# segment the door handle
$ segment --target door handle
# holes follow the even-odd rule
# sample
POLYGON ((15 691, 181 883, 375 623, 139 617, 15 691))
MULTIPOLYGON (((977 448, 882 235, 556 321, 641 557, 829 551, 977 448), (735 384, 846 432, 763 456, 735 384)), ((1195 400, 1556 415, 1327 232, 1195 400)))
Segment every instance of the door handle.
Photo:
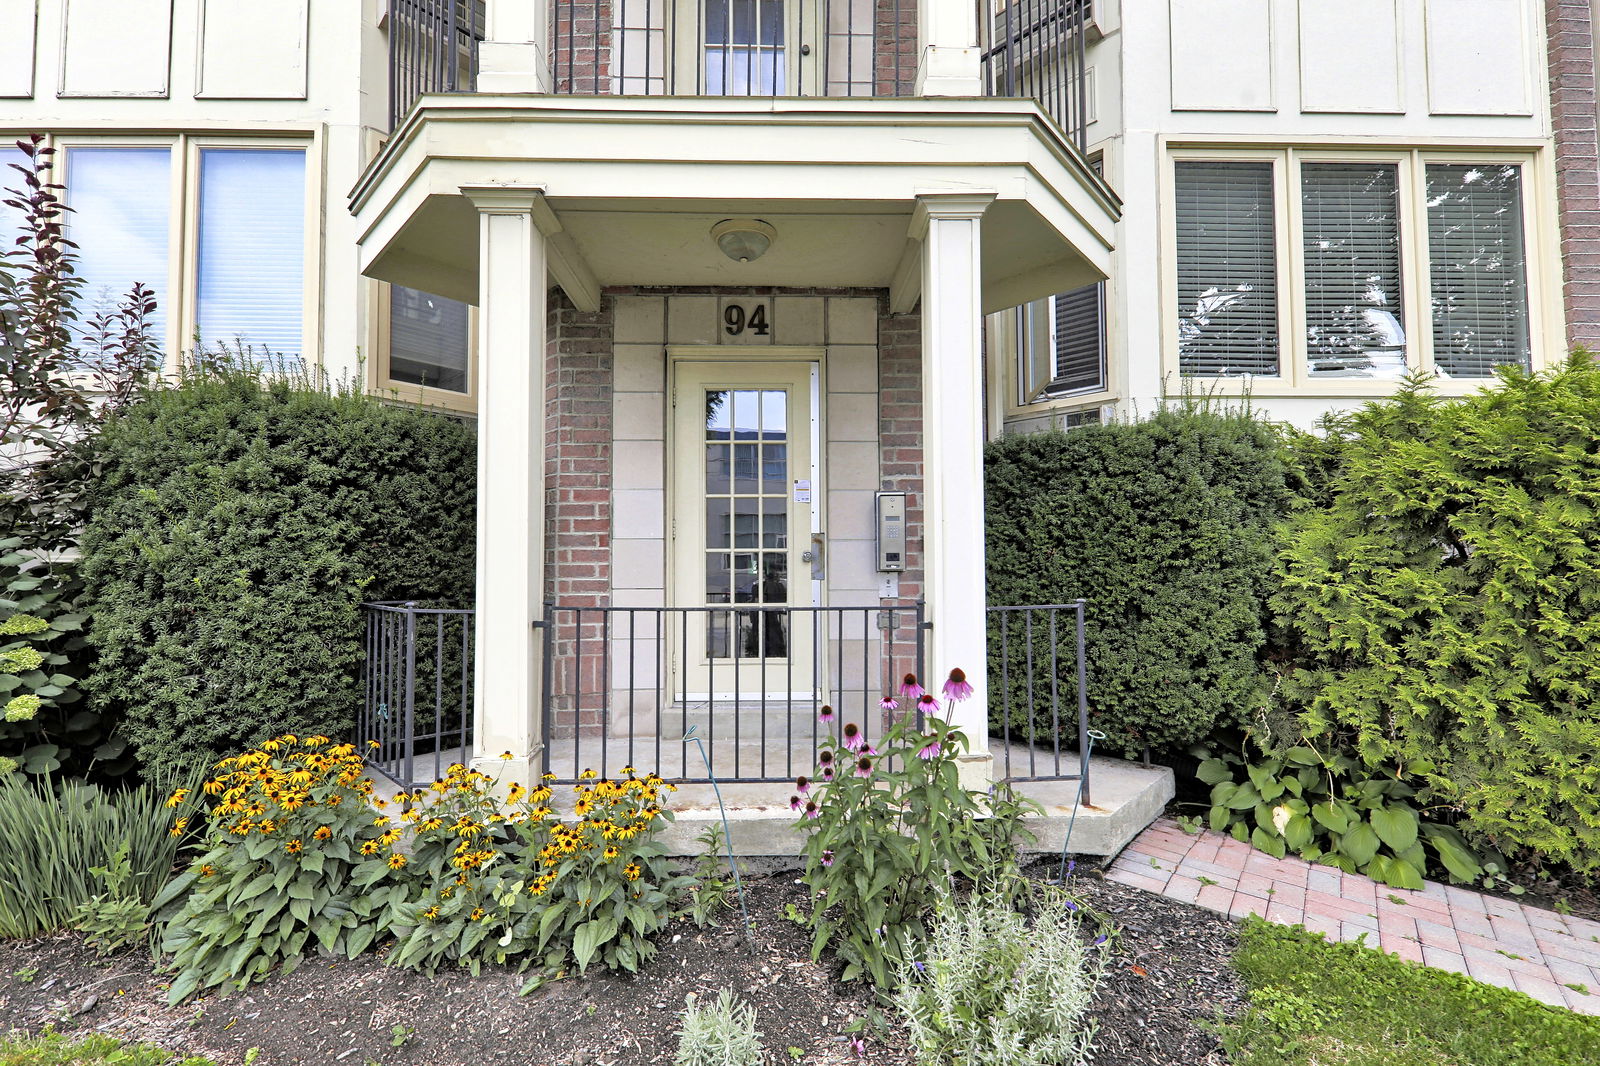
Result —
POLYGON ((826 579, 826 533, 813 533, 811 539, 812 549, 802 553, 802 561, 809 562, 811 566, 811 581, 821 581, 826 579))

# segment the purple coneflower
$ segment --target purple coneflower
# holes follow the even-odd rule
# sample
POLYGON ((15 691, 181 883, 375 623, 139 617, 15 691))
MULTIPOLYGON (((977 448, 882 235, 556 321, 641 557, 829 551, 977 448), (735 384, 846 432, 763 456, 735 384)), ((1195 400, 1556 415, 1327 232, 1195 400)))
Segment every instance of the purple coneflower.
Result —
POLYGON ((824 867, 832 867, 834 859, 834 852, 831 850, 824 850, 821 857, 821 862, 824 867))
POLYGON ((917 711, 924 719, 936 716, 939 709, 938 700, 930 693, 924 692, 917 700, 917 711))
POLYGON ((927 742, 917 753, 917 757, 924 760, 931 760, 937 758, 942 755, 942 746, 936 737, 927 737, 927 742))
POLYGON ((863 757, 856 764, 855 776, 863 778, 870 777, 872 772, 872 763, 870 759, 863 757))
POLYGON ((864 739, 861 734, 858 726, 854 723, 847 723, 843 729, 842 746, 852 752, 858 752, 864 744, 864 739))
POLYGON ((820 709, 819 718, 822 723, 831 725, 835 720, 835 713, 831 705, 824 704, 820 709))
POLYGON ((850 1049, 859 1057, 865 1057, 866 1053, 866 1044, 864 1040, 860 1035, 851 1037, 849 1044, 850 1049))
POLYGON ((791 797, 790 806, 792 811, 799 811, 802 807, 802 801, 799 795, 795 795, 791 797))
POLYGON ((804 812, 805 817, 809 819, 817 819, 820 815, 820 810, 814 801, 808 801, 805 805, 804 812))
POLYGON ((950 673, 943 687, 945 697, 954 701, 961 701, 971 697, 973 693, 973 688, 960 668, 953 668, 950 673))
POLYGON ((830 765, 833 761, 834 756, 831 750, 825 749, 819 753, 819 763, 824 766, 830 765))
POLYGON ((796 786, 799 794, 803 796, 808 794, 811 786, 809 779, 803 775, 796 778, 796 786))
POLYGON ((908 673, 903 677, 899 692, 902 697, 914 701, 924 694, 925 690, 918 683, 915 674, 908 673))
POLYGON ((863 747, 860 754, 868 756, 876 757, 879 753, 874 745, 868 744, 863 747))
POLYGON ((898 706, 898 702, 891 696, 886 694, 880 701, 879 706, 881 711, 890 712, 897 710, 898 706))
POLYGON ((834 777, 834 768, 830 765, 823 768, 823 778, 824 782, 831 782, 834 777))

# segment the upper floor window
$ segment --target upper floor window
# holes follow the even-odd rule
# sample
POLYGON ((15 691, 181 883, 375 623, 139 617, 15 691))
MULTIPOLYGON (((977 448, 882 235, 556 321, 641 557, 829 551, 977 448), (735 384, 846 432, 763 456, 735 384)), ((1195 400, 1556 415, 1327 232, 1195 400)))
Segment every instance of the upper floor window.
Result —
POLYGON ((58 157, 68 207, 67 234, 77 244, 87 315, 113 306, 137 283, 152 289, 158 303, 152 329, 169 354, 189 349, 197 336, 202 348, 241 347, 257 359, 274 359, 296 366, 306 353, 306 206, 309 186, 303 145, 215 144, 187 138, 141 143, 68 142, 58 157))
POLYGON ((1232 153, 1228 159, 1180 153, 1174 172, 1175 291, 1178 368, 1187 375, 1272 377, 1293 385, 1341 379, 1395 379, 1416 368, 1455 378, 1486 378, 1501 364, 1530 365, 1532 352, 1523 172, 1526 158, 1436 159, 1421 151, 1343 154, 1294 150, 1232 153))

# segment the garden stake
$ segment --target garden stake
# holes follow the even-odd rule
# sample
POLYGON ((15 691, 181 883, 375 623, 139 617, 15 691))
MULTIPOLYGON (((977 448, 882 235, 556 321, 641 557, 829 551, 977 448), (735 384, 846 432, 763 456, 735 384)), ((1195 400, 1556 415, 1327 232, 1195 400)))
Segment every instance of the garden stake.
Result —
MULTIPOLYGON (((1085 776, 1080 775, 1074 806, 1066 834, 1064 838, 1057 884, 1065 885, 1068 849, 1076 817, 1082 799, 1085 776)), ((1095 740, 1103 740, 1107 737, 1102 731, 1090 729, 1085 732, 1087 738, 1085 759, 1091 757, 1095 740)))
POLYGON ((724 837, 730 869, 733 875, 740 905, 744 932, 750 950, 754 953, 755 947, 751 931, 751 923, 742 886, 742 882, 732 848, 731 833, 726 813, 726 808, 713 772, 711 762, 701 739, 697 734, 698 725, 692 725, 684 732, 682 740, 686 742, 692 740, 699 750, 706 767, 708 776, 717 798, 724 832, 724 837))

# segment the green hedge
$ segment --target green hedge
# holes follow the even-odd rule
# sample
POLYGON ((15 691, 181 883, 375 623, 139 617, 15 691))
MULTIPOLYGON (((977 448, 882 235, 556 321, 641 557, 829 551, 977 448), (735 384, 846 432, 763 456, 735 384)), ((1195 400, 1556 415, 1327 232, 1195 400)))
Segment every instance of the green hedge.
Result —
POLYGON ((108 424, 98 440, 99 472, 91 488, 91 520, 83 539, 83 576, 97 666, 87 685, 97 708, 118 715, 141 760, 149 766, 171 766, 198 752, 225 753, 285 732, 343 733, 352 727, 359 700, 359 602, 377 599, 468 600, 473 586, 476 446, 472 428, 448 417, 383 404, 349 390, 333 392, 273 381, 236 369, 190 376, 173 388, 152 393, 108 424))
MULTIPOLYGON (((1089 683, 1092 725, 1108 733, 1107 747, 1126 753, 1179 748, 1206 737, 1261 702, 1265 685, 1259 661, 1273 551, 1271 525, 1287 511, 1293 496, 1280 438, 1275 428, 1245 413, 1216 412, 1196 406, 1163 410, 1149 420, 1009 437, 991 444, 986 452, 988 593, 992 605, 1057 604, 1080 596, 1088 601, 1089 683)), ((1023 729, 1030 706, 1037 726, 1049 724, 1049 682, 1027 688, 1021 651, 1012 651, 1010 669, 1012 728, 1023 729)), ((1071 627, 1062 619, 1059 694, 1066 709, 1075 697, 1071 627)), ((990 685, 998 695, 1005 689, 998 652, 992 652, 990 685)), ((997 697, 990 702, 997 717, 1003 702, 997 697)))
POLYGON ((1547 376, 1505 371, 1499 385, 1461 400, 1444 400, 1414 380, 1391 400, 1368 405, 1340 426, 1338 469, 1327 500, 1298 513, 1285 527, 1275 608, 1298 646, 1286 696, 1305 709, 1305 727, 1317 747, 1348 747, 1371 766, 1395 767, 1425 786, 1421 800, 1461 813, 1461 828, 1477 842, 1511 854, 1569 863, 1582 872, 1600 869, 1600 575, 1600 368, 1584 354, 1547 376))

